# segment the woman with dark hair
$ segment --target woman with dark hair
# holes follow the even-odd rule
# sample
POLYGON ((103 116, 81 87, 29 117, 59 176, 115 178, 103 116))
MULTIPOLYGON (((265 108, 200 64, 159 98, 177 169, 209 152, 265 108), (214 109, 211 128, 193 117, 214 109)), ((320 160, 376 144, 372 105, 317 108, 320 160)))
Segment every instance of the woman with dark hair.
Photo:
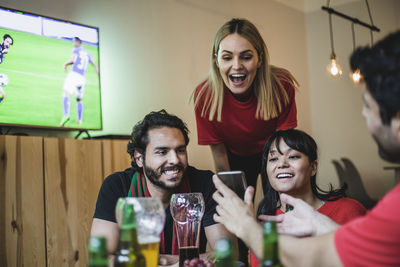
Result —
MULTIPOLYGON (((264 188, 264 198, 260 203, 258 208, 257 215, 275 215, 282 214, 290 209, 279 197, 280 193, 285 193, 289 195, 303 200, 319 212, 327 216, 339 224, 343 224, 354 218, 365 214, 366 210, 360 203, 355 200, 345 197, 345 193, 346 185, 339 189, 334 189, 330 184, 330 191, 325 191, 318 187, 316 180, 318 161, 318 156, 317 145, 313 138, 304 132, 299 130, 292 129, 275 132, 268 140, 264 148, 262 156, 262 167, 261 172, 264 188)), ((251 266, 258 266, 259 264, 255 256, 251 254, 251 266)))

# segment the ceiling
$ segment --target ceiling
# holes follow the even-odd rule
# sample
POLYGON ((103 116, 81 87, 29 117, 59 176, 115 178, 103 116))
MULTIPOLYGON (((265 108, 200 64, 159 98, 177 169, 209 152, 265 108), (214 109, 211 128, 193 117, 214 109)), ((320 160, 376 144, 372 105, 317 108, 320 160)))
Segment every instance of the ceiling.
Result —
MULTIPOLYGON (((273 0, 275 1, 305 13, 311 12, 319 9, 327 4, 327 0, 273 0)), ((330 2, 330 6, 338 6, 349 3, 354 2, 358 2, 362 0, 331 0, 330 2)))

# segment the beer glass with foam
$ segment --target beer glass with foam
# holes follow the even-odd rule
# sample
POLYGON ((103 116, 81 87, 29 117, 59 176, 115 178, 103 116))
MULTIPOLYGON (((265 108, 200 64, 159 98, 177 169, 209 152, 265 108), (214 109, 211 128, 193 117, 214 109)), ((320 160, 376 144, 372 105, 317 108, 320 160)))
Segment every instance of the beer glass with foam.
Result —
POLYGON ((165 221, 165 212, 160 198, 154 197, 143 198, 127 197, 117 203, 116 210, 117 220, 118 222, 118 207, 124 205, 124 204, 133 205, 136 217, 138 241, 141 250, 146 260, 146 267, 158 267, 158 257, 159 251, 160 235, 163 229, 165 221))

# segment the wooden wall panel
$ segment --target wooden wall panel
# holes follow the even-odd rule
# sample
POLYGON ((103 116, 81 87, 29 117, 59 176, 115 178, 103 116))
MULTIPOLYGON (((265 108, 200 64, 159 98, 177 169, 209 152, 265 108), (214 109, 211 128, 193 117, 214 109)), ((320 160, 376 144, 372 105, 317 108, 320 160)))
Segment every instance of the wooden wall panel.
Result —
POLYGON ((87 246, 97 195, 103 179, 102 156, 102 140, 80 140, 44 138, 45 175, 47 244, 48 266, 86 266, 87 262, 87 246))
POLYGON ((44 196, 43 187, 43 141, 41 137, 28 137, 0 136, 0 266, 16 267, 25 266, 46 266, 45 233, 44 196))
POLYGON ((122 171, 131 166, 131 160, 129 155, 127 152, 127 145, 130 140, 102 140, 103 144, 103 176, 106 177, 111 174, 118 171, 122 171))

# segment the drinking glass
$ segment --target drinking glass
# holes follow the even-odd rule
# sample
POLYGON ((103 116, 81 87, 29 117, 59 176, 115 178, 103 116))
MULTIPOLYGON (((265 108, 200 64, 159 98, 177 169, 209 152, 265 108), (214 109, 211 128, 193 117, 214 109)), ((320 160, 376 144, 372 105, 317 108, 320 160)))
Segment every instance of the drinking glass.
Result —
POLYGON ((159 250, 160 234, 164 228, 165 218, 165 212, 160 198, 136 198, 128 197, 126 198, 120 198, 117 203, 116 208, 116 218, 118 223, 120 222, 121 212, 123 205, 133 205, 135 213, 137 228, 138 242, 142 252, 145 257, 147 267, 158 267, 158 256, 159 250))
POLYGON ((175 222, 176 231, 178 240, 179 250, 179 266, 182 267, 185 260, 199 257, 199 245, 201 220, 203 216, 205 207, 202 193, 183 193, 181 194, 173 194, 171 198, 170 205, 171 214, 175 222))

